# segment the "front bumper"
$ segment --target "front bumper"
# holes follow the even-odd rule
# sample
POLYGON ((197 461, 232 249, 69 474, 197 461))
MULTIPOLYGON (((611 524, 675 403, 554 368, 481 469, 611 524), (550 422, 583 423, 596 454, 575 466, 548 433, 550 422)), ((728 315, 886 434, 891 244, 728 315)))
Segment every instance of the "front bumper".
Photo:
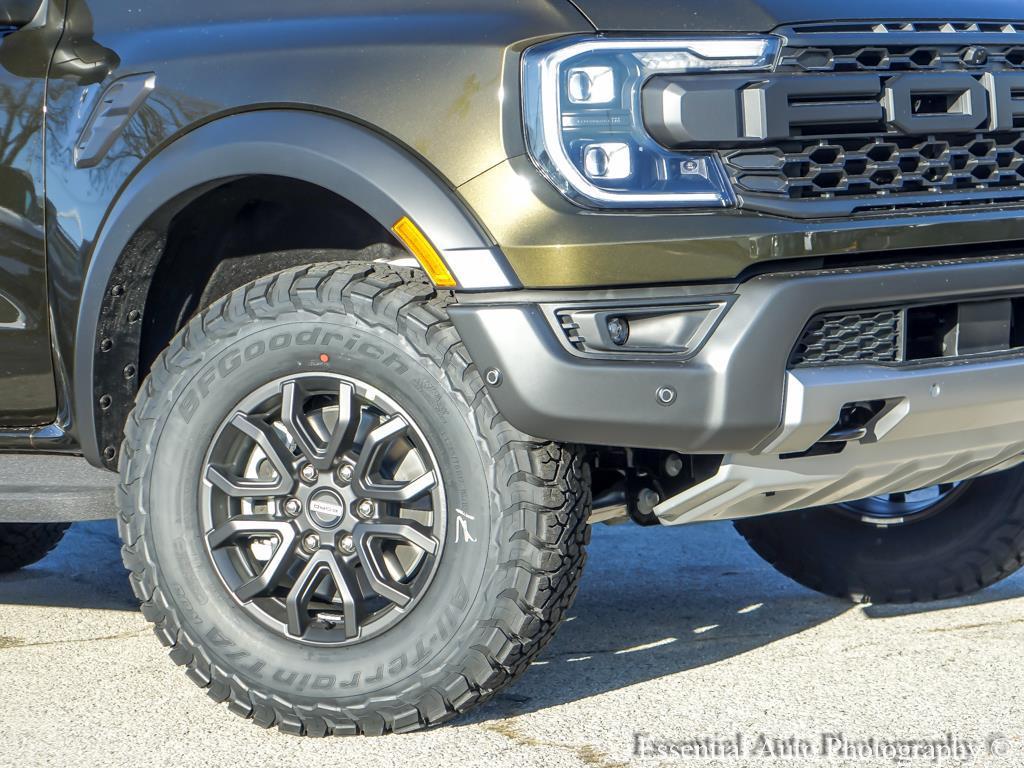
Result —
POLYGON ((762 275, 739 285, 589 294, 483 296, 451 308, 452 317, 479 369, 500 372, 490 390, 503 415, 517 428, 537 436, 560 441, 726 455, 718 475, 661 504, 656 512, 667 523, 775 512, 973 476, 1007 464, 1024 451, 1024 355, 970 357, 936 364, 899 367, 863 365, 786 370, 791 350, 809 318, 829 309, 1024 294, 1024 256, 920 263, 900 266, 762 275), (562 340, 552 314, 559 306, 667 301, 724 301, 729 308, 701 347, 686 359, 589 359, 573 353, 562 340), (868 400, 887 403, 864 435, 836 454, 782 458, 811 450, 835 425, 845 404, 868 400), (669 406, 658 400, 658 391, 668 386, 679 395, 669 406))

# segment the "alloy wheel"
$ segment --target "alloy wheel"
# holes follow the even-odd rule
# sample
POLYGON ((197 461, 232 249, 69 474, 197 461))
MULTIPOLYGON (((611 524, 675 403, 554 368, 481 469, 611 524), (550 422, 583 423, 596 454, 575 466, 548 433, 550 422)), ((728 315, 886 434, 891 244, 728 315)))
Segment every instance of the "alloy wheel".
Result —
POLYGON ((224 584, 248 615, 286 638, 314 645, 343 645, 361 642, 392 627, 412 610, 424 594, 439 565, 446 527, 444 488, 433 451, 407 411, 378 389, 351 377, 322 373, 290 376, 268 383, 243 400, 219 426, 204 462, 200 511, 208 554, 224 584))

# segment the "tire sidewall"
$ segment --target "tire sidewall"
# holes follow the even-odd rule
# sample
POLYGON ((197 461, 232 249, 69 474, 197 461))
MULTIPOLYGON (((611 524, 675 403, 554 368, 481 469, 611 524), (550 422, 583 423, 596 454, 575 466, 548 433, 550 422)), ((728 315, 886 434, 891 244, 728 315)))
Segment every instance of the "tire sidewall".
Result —
POLYGON ((500 547, 500 521, 481 442, 467 403, 448 385, 440 368, 418 355, 400 335, 367 324, 351 314, 294 312, 247 325, 241 334, 212 343, 189 373, 180 376, 162 408, 163 415, 154 431, 144 492, 149 538, 166 599, 177 607, 183 630, 199 640, 210 655, 255 686, 293 698, 307 696, 315 700, 383 693, 399 687, 411 676, 444 670, 448 659, 465 652, 471 640, 461 629, 484 612, 481 602, 487 575, 495 572, 500 547), (265 383, 294 373, 327 372, 349 375, 388 393, 413 418, 432 449, 445 488, 447 529, 443 552, 431 585, 409 615, 380 635, 360 644, 331 648, 306 645, 277 635, 251 618, 228 593, 207 554, 199 514, 201 474, 206 452, 220 424, 243 398, 265 383), (456 509, 471 515, 471 540, 460 534, 456 509))

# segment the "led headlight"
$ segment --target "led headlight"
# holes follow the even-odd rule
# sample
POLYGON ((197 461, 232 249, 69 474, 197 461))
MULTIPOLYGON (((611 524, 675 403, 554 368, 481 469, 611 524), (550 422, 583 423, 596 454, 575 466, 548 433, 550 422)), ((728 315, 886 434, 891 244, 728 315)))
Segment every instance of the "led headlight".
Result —
POLYGON ((718 157, 713 153, 671 151, 659 145, 648 133, 642 121, 641 90, 646 80, 654 74, 763 70, 772 68, 781 42, 774 37, 666 39, 574 38, 540 44, 525 52, 523 68, 524 115, 528 148, 536 165, 563 194, 579 204, 599 208, 644 208, 722 207, 734 204, 731 189, 718 157))

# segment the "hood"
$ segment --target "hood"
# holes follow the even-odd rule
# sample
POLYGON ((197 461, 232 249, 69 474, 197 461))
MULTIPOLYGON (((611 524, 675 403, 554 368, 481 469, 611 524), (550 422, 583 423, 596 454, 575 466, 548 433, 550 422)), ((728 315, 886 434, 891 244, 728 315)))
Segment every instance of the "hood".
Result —
POLYGON ((945 21, 1024 21, 1024 4, 1019 0, 571 0, 599 31, 662 32, 768 32, 780 26, 801 22, 830 21, 940 20, 945 21))

